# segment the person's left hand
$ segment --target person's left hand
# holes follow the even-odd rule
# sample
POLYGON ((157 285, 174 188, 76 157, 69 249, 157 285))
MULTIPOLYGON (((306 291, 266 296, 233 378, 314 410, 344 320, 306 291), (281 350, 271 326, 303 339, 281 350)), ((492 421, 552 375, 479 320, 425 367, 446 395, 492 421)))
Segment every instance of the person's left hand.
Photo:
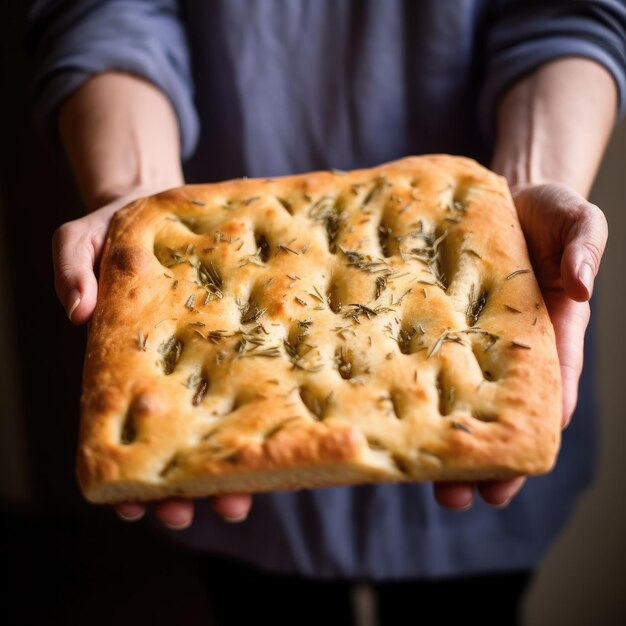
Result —
MULTIPOLYGON (((546 184, 513 190, 513 195, 522 228, 526 238, 530 256, 555 332, 562 379, 563 403, 563 428, 569 423, 577 402, 578 384, 582 369, 584 335, 590 316, 589 300, 591 296, 595 277, 599 269, 608 234, 607 222, 602 211, 565 185, 546 184)), ((434 490, 436 499, 443 506, 458 509, 468 508, 472 504, 475 487, 485 501, 494 506, 504 506, 519 492, 526 478, 519 477, 511 480, 470 483, 435 483, 434 490)))

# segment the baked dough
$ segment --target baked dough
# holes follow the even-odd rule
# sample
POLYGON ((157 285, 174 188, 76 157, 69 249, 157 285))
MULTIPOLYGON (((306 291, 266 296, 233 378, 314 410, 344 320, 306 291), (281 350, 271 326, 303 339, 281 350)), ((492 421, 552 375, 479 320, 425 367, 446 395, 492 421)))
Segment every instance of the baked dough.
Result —
POLYGON ((553 466, 560 441, 561 389, 554 333, 528 257, 526 245, 505 180, 469 159, 442 155, 407 158, 375 168, 348 172, 320 172, 274 179, 244 179, 208 185, 189 185, 134 202, 113 217, 101 264, 98 301, 89 332, 82 397, 78 476, 87 500, 107 502, 391 481, 495 479, 546 472, 553 466))

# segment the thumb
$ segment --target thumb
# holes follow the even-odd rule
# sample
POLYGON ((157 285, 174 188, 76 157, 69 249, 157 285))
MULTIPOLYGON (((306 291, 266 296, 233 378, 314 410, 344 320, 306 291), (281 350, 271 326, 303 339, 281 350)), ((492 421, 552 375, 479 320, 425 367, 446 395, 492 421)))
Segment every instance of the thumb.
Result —
POLYGON ((596 206, 584 200, 569 214, 571 224, 564 234, 564 250, 561 263, 561 274, 563 282, 563 287, 567 295, 574 300, 581 302, 589 300, 592 294, 595 278, 599 270, 601 259, 605 248, 608 235, 608 228, 606 219, 603 212, 596 206))
MULTIPOLYGON (((116 199, 99 209, 81 218, 65 223, 56 230, 52 239, 52 249, 56 292, 68 316, 72 322, 79 325, 89 321, 96 304, 98 287, 94 269, 103 248, 110 221, 115 213, 125 205, 147 193, 151 193, 154 189, 138 187, 131 192, 116 199)), ((155 187, 158 191, 164 187, 155 187)))
POLYGON ((55 231, 52 240, 52 247, 55 282, 55 290, 70 320, 76 324, 83 324, 90 318, 95 307, 97 296, 97 282, 94 272, 94 266, 97 254, 91 231, 82 219, 64 224, 55 231))

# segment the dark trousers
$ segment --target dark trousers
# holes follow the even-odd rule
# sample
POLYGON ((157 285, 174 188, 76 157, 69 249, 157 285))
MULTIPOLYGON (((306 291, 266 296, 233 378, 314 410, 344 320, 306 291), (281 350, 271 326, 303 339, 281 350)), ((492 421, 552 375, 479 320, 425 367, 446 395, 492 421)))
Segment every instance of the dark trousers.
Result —
MULTIPOLYGON (((354 594, 355 583, 348 581, 324 581, 288 575, 270 574, 231 560, 212 557, 201 557, 196 560, 200 577, 206 586, 216 626, 240 626, 250 624, 268 623, 277 626, 356 626, 354 594)), ((434 580, 417 580, 377 583, 371 585, 377 625, 384 626, 436 623, 441 625, 472 622, 474 618, 483 626, 518 626, 521 622, 521 604, 532 575, 530 571, 434 580)))

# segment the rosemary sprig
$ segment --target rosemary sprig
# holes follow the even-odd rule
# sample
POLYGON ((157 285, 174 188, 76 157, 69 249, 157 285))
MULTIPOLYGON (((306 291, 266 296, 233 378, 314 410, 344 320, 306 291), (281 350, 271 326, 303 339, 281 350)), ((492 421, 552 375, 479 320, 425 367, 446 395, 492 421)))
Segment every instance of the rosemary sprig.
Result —
POLYGON ((208 332, 206 339, 212 343, 217 345, 224 337, 233 336, 235 333, 230 333, 226 330, 220 329, 216 329, 208 332))
POLYGON ((199 261, 197 262, 196 268, 198 279, 198 284, 207 289, 207 291, 219 298, 223 298, 223 294, 222 289, 223 285, 223 281, 218 271, 217 271, 212 263, 206 265, 199 261))
POLYGON ((299 320, 297 323, 299 329, 304 333, 308 332, 310 328, 313 324, 313 320, 311 319, 305 319, 303 320, 299 320))
POLYGON ((327 304, 327 302, 326 298, 325 298, 317 287, 318 286, 313 286, 314 293, 308 292, 307 292, 309 296, 310 296, 317 300, 323 304, 327 304))
POLYGON ((277 246, 278 250, 282 251, 289 252, 295 255, 299 255, 300 253, 292 248, 288 245, 287 244, 279 243, 277 246))
POLYGON ((281 356, 281 352, 279 346, 269 346, 269 347, 259 350, 254 351, 250 350, 243 353, 239 356, 242 358, 255 356, 269 358, 277 358, 281 356))
POLYGON ((352 318, 355 322, 359 323, 359 316, 361 315, 365 316, 368 320, 377 315, 391 310, 388 307, 378 306, 373 309, 362 304, 358 303, 351 303, 345 306, 352 308, 343 314, 343 318, 352 318))
POLYGON ((387 287, 388 277, 389 279, 389 274, 383 274, 385 275, 378 276, 375 281, 375 299, 378 299, 387 287))
POLYGON ((366 196, 361 204, 362 209, 366 207, 382 192, 387 183, 386 179, 380 175, 376 180, 373 186, 369 192, 366 196))
MULTIPOLYGON (((433 276, 436 285, 446 291, 445 276, 442 269, 440 246, 447 236, 448 232, 447 229, 437 236, 436 231, 429 232, 423 231, 423 224, 421 220, 417 223, 419 228, 396 238, 400 243, 400 254, 403 259, 415 259, 424 262, 428 269, 433 276)), ((417 281, 426 284, 434 284, 424 281, 417 281)))
POLYGON ((267 265, 262 259, 259 254, 258 249, 256 255, 250 255, 244 258, 239 266, 242 267, 248 264, 252 264, 261 267, 267 267, 267 265))
POLYGON ((506 277, 505 280, 509 280, 515 277, 516 276, 523 274, 530 273, 531 269, 521 269, 513 272, 506 277))
POLYGON ((292 342, 287 339, 283 339, 283 346, 288 357, 293 366, 299 369, 312 373, 320 371, 323 367, 323 363, 318 363, 317 365, 307 366, 303 361, 305 356, 315 348, 309 344, 305 344, 300 340, 305 336, 302 334, 297 336, 295 342, 292 342), (302 350, 301 347, 305 348, 304 354, 301 354, 302 350))
POLYGON ((460 422, 455 421, 451 421, 451 427, 454 429, 462 431, 466 433, 471 434, 473 433, 473 430, 468 426, 460 422))
POLYGON ((330 196, 322 196, 311 208, 309 212, 309 217, 314 220, 322 223, 327 233, 328 242, 330 251, 334 253, 336 249, 336 244, 342 225, 345 220, 345 216, 338 206, 335 199, 330 196))
POLYGON ((164 372, 167 375, 171 374, 174 370, 181 356, 183 348, 183 342, 174 336, 172 336, 167 342, 163 342, 159 347, 159 351, 163 358, 162 360, 162 364, 164 372))
POLYGON ((244 306, 241 311, 241 324, 247 324, 257 322, 264 315, 268 307, 261 309, 255 304, 248 301, 244 306))
POLYGON ((441 349, 442 345, 446 342, 454 342, 465 346, 463 339, 454 332, 449 329, 447 329, 439 335, 435 341, 427 352, 427 358, 436 355, 441 349))
POLYGON ((364 255, 355 250, 350 250, 343 247, 339 246, 340 251, 344 254, 349 265, 351 265, 365 271, 372 272, 379 272, 388 270, 388 266, 385 261, 368 255, 364 255))

